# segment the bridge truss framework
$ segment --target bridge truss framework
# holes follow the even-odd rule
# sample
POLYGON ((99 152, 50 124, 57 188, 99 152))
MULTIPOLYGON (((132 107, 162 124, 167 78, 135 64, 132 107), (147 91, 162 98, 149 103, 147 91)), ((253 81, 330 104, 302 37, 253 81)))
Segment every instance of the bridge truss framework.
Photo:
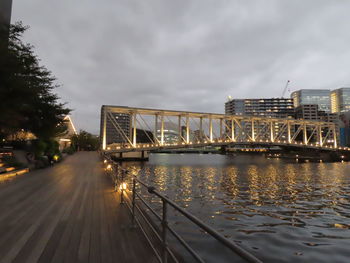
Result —
POLYGON ((196 147, 230 145, 244 145, 257 146, 261 145, 270 146, 288 146, 327 150, 349 150, 346 148, 338 147, 337 138, 337 132, 335 124, 330 122, 311 121, 307 120, 284 119, 252 116, 245 116, 195 112, 139 108, 126 107, 122 106, 102 106, 101 113, 101 134, 102 150, 109 152, 120 152, 179 148, 188 147, 194 148, 196 147), (108 125, 113 128, 121 140, 118 142, 109 142, 107 128, 108 125), (169 130, 166 126, 172 123, 172 131, 178 135, 176 140, 169 141, 166 134, 169 130), (127 129, 118 122, 116 115, 128 116, 129 122, 127 129), (147 131, 144 133, 148 138, 148 143, 142 143, 137 141, 137 135, 140 130, 147 131))

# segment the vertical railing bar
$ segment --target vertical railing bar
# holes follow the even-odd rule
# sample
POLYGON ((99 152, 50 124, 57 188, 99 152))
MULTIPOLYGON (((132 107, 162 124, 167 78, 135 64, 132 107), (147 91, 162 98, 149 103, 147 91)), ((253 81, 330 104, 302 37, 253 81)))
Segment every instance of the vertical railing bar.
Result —
POLYGON ((137 192, 136 195, 143 204, 150 210, 157 219, 161 222, 162 219, 161 216, 156 213, 152 207, 148 204, 147 203, 137 192))
POLYGON ((167 204, 166 200, 162 198, 162 243, 163 247, 162 254, 162 261, 163 263, 167 263, 167 225, 167 204))
MULTIPOLYGON (((162 242, 162 238, 159 235, 157 231, 153 226, 150 221, 144 214, 140 207, 136 204, 135 207, 142 217, 142 218, 147 224, 158 239, 161 243, 162 242)), ((167 247, 167 251, 174 262, 178 262, 177 258, 175 256, 171 250, 170 249, 168 245, 167 247)), ((130 206, 128 202, 125 202, 131 214, 132 211, 132 209, 130 206)), ((168 225, 167 227, 169 230, 174 232, 168 225)), ((128 197, 128 195, 126 195, 126 197, 130 202, 130 200, 128 197)), ((135 220, 137 220, 137 217, 135 217, 135 220)), ((185 244, 184 247, 186 248, 185 244)), ((176 237, 175 234, 174 236, 176 237)), ((186 245, 188 246, 187 243, 186 245)))
POLYGON ((202 263, 205 261, 201 259, 201 258, 188 244, 185 240, 170 227, 168 225, 168 229, 173 235, 184 247, 197 261, 202 263))
MULTIPOLYGON (((141 230, 143 234, 146 239, 148 244, 149 244, 157 258, 158 261, 161 262, 162 262, 161 256, 159 254, 157 250, 152 243, 152 242, 146 233, 146 232, 139 220, 136 217, 135 220, 137 224, 141 230)), ((128 204, 127 203, 127 207, 129 208, 129 212, 131 210, 128 204)))
MULTIPOLYGON (((135 207, 138 212, 141 216, 141 217, 147 224, 148 225, 150 230, 154 233, 156 238, 161 242, 162 242, 162 238, 158 232, 151 223, 149 219, 146 217, 144 213, 138 205, 135 206, 135 207)), ((131 213, 131 208, 129 207, 129 203, 127 202, 125 202, 129 208, 129 209, 131 213)), ((135 221, 137 218, 138 217, 135 217, 135 221)))
POLYGON ((134 177, 132 180, 133 184, 132 193, 132 226, 135 226, 135 203, 136 187, 136 181, 134 177))
MULTIPOLYGON (((173 235, 184 247, 198 262, 204 262, 201 258, 187 243, 183 238, 179 235, 168 225, 167 224, 167 228, 173 235)), ((143 204, 154 214, 159 221, 162 221, 162 219, 153 209, 136 191, 135 193, 135 197, 137 196, 142 203, 143 204)), ((139 211, 141 213, 139 206, 135 204, 135 205, 139 211)), ((136 181, 134 178, 133 181, 136 181)), ((169 253, 169 249, 168 247, 168 251, 169 253)))

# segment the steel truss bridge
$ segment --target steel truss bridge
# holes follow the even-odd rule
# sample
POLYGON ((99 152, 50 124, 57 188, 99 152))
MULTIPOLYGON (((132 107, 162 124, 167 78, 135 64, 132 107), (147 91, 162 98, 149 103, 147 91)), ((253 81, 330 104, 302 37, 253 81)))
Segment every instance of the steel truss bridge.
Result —
POLYGON ((192 148, 210 146, 229 146, 242 145, 252 147, 270 147, 274 146, 287 147, 294 147, 328 151, 349 151, 349 148, 339 147, 337 141, 337 130, 334 123, 317 121, 275 118, 252 116, 229 115, 221 114, 155 109, 137 108, 118 106, 102 106, 101 113, 101 128, 102 150, 108 153, 139 151, 148 151, 164 149, 192 148), (147 138, 146 142, 142 142, 137 139, 141 132, 147 138))

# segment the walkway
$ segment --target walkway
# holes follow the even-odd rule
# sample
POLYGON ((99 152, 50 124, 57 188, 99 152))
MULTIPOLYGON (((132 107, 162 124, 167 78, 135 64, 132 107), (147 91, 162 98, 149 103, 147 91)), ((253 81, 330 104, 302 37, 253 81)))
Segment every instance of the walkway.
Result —
POLYGON ((129 228, 130 218, 127 208, 119 205, 118 197, 113 191, 113 187, 109 178, 103 174, 97 153, 93 152, 81 152, 68 157, 65 161, 50 168, 35 171, 28 174, 16 177, 12 180, 0 183, 0 263, 21 262, 84 262, 102 263, 115 262, 157 262, 141 232, 129 228))

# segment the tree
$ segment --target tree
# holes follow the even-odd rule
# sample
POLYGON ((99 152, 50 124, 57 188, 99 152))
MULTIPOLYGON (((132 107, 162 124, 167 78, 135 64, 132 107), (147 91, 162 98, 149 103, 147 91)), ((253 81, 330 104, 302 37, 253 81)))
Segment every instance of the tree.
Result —
POLYGON ((83 130, 80 130, 79 134, 73 135, 71 138, 72 146, 77 150, 97 150, 99 147, 99 137, 97 136, 95 136, 83 130))
MULTIPOLYGON (((56 78, 43 66, 39 64, 40 61, 33 51, 34 47, 21 41, 21 37, 28 27, 23 26, 21 22, 10 26, 8 42, 1 40, 0 49, 0 137, 5 137, 21 130, 31 132, 40 139, 49 139, 54 137, 63 132, 65 127, 63 118, 71 111, 64 104, 58 102, 59 98, 53 91, 57 87, 56 78)), ((5 32, 0 32, 2 36, 5 32)))

